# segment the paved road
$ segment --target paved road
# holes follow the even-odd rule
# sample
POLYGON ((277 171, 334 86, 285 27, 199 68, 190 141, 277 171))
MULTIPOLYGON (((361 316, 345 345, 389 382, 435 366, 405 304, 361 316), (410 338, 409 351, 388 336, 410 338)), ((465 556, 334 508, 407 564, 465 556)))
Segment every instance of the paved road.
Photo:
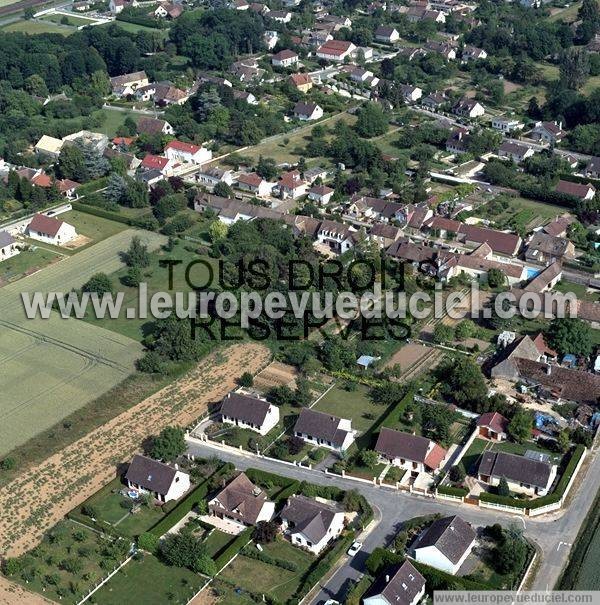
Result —
POLYGON ((240 471, 252 467, 323 485, 333 485, 345 489, 356 489, 366 497, 376 511, 376 519, 381 519, 365 538, 363 550, 354 559, 345 561, 311 603, 318 603, 331 598, 342 601, 349 582, 359 577, 363 570, 366 557, 377 546, 385 544, 396 534, 402 522, 420 515, 437 513, 456 514, 475 525, 486 525, 498 522, 506 526, 512 524, 523 525, 526 536, 538 545, 542 554, 542 560, 532 588, 540 590, 551 588, 555 585, 567 561, 570 548, 600 487, 600 461, 597 451, 593 452, 585 480, 579 479, 578 491, 566 511, 537 518, 525 518, 493 510, 428 498, 329 475, 268 460, 243 452, 226 451, 213 444, 198 442, 189 444, 189 453, 202 457, 218 456, 222 460, 233 463, 240 471))

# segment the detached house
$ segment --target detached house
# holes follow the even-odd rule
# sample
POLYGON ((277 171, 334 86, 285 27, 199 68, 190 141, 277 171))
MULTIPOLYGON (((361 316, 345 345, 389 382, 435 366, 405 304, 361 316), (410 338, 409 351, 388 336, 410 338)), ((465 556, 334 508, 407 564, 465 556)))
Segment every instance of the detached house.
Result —
POLYGON ((294 435, 301 438, 306 442, 333 450, 339 453, 346 451, 354 441, 354 432, 351 426, 351 420, 340 418, 321 412, 306 408, 302 408, 294 427, 294 435))
POLYGON ((415 560, 453 575, 458 572, 475 545, 476 539, 476 534, 471 525, 456 515, 435 520, 417 539, 411 548, 414 554, 415 560))
POLYGON ((488 55, 487 52, 483 49, 472 46, 465 46, 463 50, 462 57, 462 62, 468 62, 474 60, 479 60, 486 59, 488 55))
POLYGON ((583 201, 593 199, 596 194, 596 189, 591 183, 585 184, 577 183, 563 180, 559 180, 555 188, 556 192, 578 198, 583 201))
POLYGON ((447 451, 431 440, 423 437, 382 427, 375 448, 375 450, 385 462, 410 471, 411 475, 416 477, 420 472, 437 472, 446 455, 447 451))
POLYGON ((575 253, 575 249, 574 244, 565 238, 555 237, 542 232, 538 230, 532 237, 528 243, 525 253, 525 257, 527 261, 541 263, 546 265, 550 265, 556 261, 562 261, 565 257, 570 258, 574 257, 575 253))
POLYGON ((140 119, 138 123, 137 128, 139 134, 156 135, 156 134, 169 135, 173 135, 174 131, 173 127, 168 122, 164 120, 153 118, 149 118, 145 117, 140 119))
POLYGON ((530 134, 531 138, 541 143, 554 144, 561 142, 566 135, 566 132, 562 130, 562 123, 552 122, 540 122, 542 121, 536 123, 530 134))
POLYGON ((20 250, 16 245, 16 241, 12 235, 6 231, 2 230, 0 232, 0 262, 6 260, 19 254, 20 250))
POLYGON ((498 157, 509 159, 518 164, 522 162, 529 157, 531 157, 535 153, 534 149, 525 145, 506 140, 500 145, 498 152, 498 157))
POLYGON ((381 26, 377 27, 374 34, 377 41, 388 43, 394 43, 398 41, 400 37, 399 33, 393 26, 381 26))
POLYGON ((308 199, 322 205, 326 205, 330 202, 333 195, 335 191, 334 189, 325 185, 319 185, 311 187, 308 191, 308 199))
POLYGON ((64 144, 64 140, 46 135, 43 135, 36 144, 34 148, 35 152, 42 156, 54 159, 57 159, 64 144))
POLYGON ((237 179, 237 186, 240 190, 249 192, 258 197, 266 197, 270 195, 272 191, 273 185, 265 180, 259 175, 253 172, 254 173, 245 173, 240 175, 237 179))
POLYGON ((123 97, 133 95, 138 88, 148 86, 149 82, 147 74, 143 71, 139 71, 128 74, 117 76, 110 78, 110 83, 113 94, 119 97, 123 97))
POLYGON ((308 184, 301 176, 300 172, 297 170, 292 170, 283 174, 280 178, 277 186, 279 194, 282 198, 290 198, 295 199, 300 196, 305 194, 307 189, 308 184))
POLYGON ((352 43, 348 41, 336 40, 329 40, 318 48, 316 52, 317 59, 319 58, 335 62, 342 62, 356 50, 356 46, 352 43))
POLYGON ((169 2, 161 2, 154 11, 154 16, 158 18, 162 18, 175 19, 181 15, 183 11, 183 5, 169 2))
POLYGON ((590 178, 594 178, 596 179, 600 178, 600 157, 592 157, 588 162, 584 171, 585 176, 590 178))
POLYGON ((437 92, 433 92, 424 97, 421 100, 421 105, 428 109, 432 111, 436 111, 437 110, 448 102, 448 99, 444 93, 437 92))
POLYGON ((353 248, 356 242, 356 233, 348 226, 344 224, 329 220, 323 220, 319 226, 317 237, 319 244, 323 245, 336 254, 342 254, 353 248))
POLYGON ((289 79, 291 85, 301 92, 304 93, 308 92, 313 87, 313 83, 311 78, 309 74, 303 73, 296 74, 292 74, 289 79))
POLYGON ((315 103, 305 103, 299 100, 294 107, 293 112, 295 117, 300 120, 305 121, 310 121, 319 119, 323 117, 323 110, 320 106, 315 103))
POLYGON ((164 503, 178 499, 184 495, 190 488, 190 478, 188 474, 163 463, 141 455, 135 455, 130 464, 125 477, 129 488, 145 493, 150 493, 157 501, 164 503))
POLYGON ((228 424, 232 424, 241 428, 252 430, 264 435, 276 426, 279 421, 280 416, 278 407, 271 404, 266 400, 239 393, 229 393, 223 400, 220 409, 221 422, 228 424))
POLYGON ((413 103, 419 100, 422 96, 423 92, 421 88, 414 86, 410 85, 401 84, 400 89, 405 102, 408 103, 413 103))
POLYGON ((297 53, 288 49, 284 49, 277 53, 272 56, 271 62, 274 67, 278 67, 287 68, 297 64, 299 57, 297 53))
POLYGON ((502 415, 497 412, 488 412, 483 414, 477 419, 476 424, 478 428, 478 434, 482 437, 495 441, 503 441, 507 439, 508 435, 508 427, 509 421, 502 415))
POLYGON ((474 99, 462 98, 453 108, 453 113, 462 117, 475 118, 483 116, 485 113, 485 109, 483 105, 474 99))
POLYGON ((139 168, 143 171, 157 171, 164 176, 169 176, 172 172, 175 162, 169 158, 151 154, 147 154, 142 161, 139 168))
POLYGON ((425 579, 408 560, 400 564, 389 567, 381 574, 377 578, 365 594, 362 601, 364 605, 416 605, 425 596, 425 579))
POLYGON ((292 544, 302 547, 317 555, 333 540, 340 535, 344 527, 344 513, 336 506, 317 501, 302 495, 295 495, 290 497, 280 514, 284 531, 289 537, 292 544))
POLYGON ((176 140, 171 141, 165 146, 164 153, 167 158, 175 162, 194 164, 200 164, 205 163, 212 158, 212 152, 204 147, 176 140))
POLYGON ((268 500, 267 496, 259 487, 252 483, 243 472, 236 477, 212 499, 208 503, 209 514, 222 519, 226 519, 242 528, 255 525, 260 521, 269 521, 273 518, 275 511, 275 503, 268 500))
POLYGON ((27 227, 27 232, 30 238, 58 246, 66 244, 77 237, 76 229, 71 225, 65 222, 52 217, 47 216, 43 214, 36 214, 27 227))

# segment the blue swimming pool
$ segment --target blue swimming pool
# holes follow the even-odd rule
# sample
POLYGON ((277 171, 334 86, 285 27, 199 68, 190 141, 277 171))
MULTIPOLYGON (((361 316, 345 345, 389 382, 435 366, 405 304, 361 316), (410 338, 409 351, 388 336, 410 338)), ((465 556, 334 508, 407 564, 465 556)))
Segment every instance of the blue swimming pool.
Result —
POLYGON ((530 280, 534 278, 541 273, 541 270, 535 268, 529 267, 527 267, 526 270, 527 279, 530 280))

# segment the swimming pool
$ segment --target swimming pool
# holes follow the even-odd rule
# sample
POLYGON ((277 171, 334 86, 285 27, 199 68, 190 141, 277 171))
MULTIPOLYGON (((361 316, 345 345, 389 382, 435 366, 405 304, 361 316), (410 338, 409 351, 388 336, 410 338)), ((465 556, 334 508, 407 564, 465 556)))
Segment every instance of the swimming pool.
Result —
POLYGON ((536 277, 541 273, 540 269, 533 268, 531 267, 527 267, 526 270, 527 279, 530 280, 536 277))

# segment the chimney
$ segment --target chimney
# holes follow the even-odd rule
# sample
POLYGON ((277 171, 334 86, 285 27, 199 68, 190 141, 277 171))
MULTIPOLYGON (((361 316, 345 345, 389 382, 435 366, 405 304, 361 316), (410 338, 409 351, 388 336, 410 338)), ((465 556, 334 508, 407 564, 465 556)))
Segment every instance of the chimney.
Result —
POLYGON ((179 470, 179 466, 176 462, 174 465, 175 470, 177 471, 179 470))
POLYGON ((385 580, 386 584, 389 583, 390 579, 390 576, 387 574, 386 573, 385 580))

